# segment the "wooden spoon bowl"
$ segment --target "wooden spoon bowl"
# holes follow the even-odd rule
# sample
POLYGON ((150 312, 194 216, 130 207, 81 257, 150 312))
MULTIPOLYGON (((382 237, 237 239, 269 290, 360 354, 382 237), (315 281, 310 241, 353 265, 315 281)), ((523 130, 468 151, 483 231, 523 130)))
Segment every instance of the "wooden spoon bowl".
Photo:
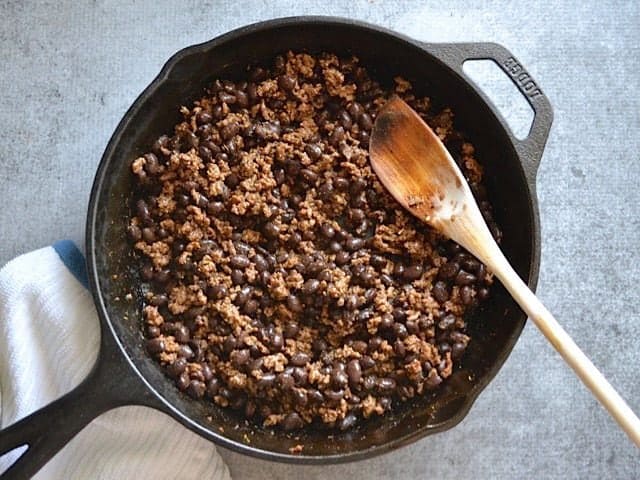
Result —
POLYGON ((438 137, 416 112, 398 97, 393 97, 378 114, 370 140, 370 155, 372 166, 382 183, 399 203, 419 219, 467 249, 488 267, 502 283, 516 301, 594 395, 609 412, 634 442, 640 447, 640 421, 630 408, 516 273, 494 240, 483 218, 467 183, 455 162, 438 137))

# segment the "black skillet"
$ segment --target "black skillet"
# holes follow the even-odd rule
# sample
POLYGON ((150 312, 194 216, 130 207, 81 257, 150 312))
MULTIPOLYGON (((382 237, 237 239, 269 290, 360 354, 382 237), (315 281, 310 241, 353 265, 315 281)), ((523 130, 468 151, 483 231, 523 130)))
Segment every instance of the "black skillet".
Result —
POLYGON ((383 418, 376 418, 351 431, 337 433, 327 442, 327 431, 309 430, 296 437, 248 425, 233 413, 183 395, 145 353, 140 326, 141 285, 132 264, 124 231, 132 188, 129 168, 131 160, 148 149, 155 138, 170 130, 179 117, 178 108, 199 97, 207 84, 217 77, 241 78, 246 64, 266 64, 276 55, 289 49, 357 55, 377 79, 387 81, 399 74, 413 81, 416 91, 454 109, 457 125, 471 139, 486 170, 486 181, 496 218, 504 233, 503 249, 519 274, 535 288, 540 259, 540 233, 534 178, 552 122, 552 106, 523 66, 504 48, 492 43, 426 44, 378 27, 345 19, 322 17, 295 17, 264 22, 244 27, 202 44, 186 48, 175 54, 129 109, 115 131, 100 162, 90 197, 86 233, 87 264, 90 284, 101 323, 101 347, 99 357, 89 376, 72 392, 0 432, 0 454, 22 445, 30 446, 1 478, 27 478, 33 475, 93 418, 110 409, 125 405, 144 405, 166 412, 188 428, 219 445, 264 459, 304 464, 337 463, 371 457, 455 426, 468 412, 476 397, 496 374, 518 339, 527 318, 499 285, 487 305, 468 320, 473 338, 458 370, 434 398, 422 398, 401 406, 383 418), (515 138, 488 99, 465 77, 461 64, 470 59, 492 59, 520 90, 536 113, 528 137, 521 141, 515 138), (289 448, 301 443, 305 446, 301 454, 290 454, 289 448), (130 292, 134 300, 125 300, 130 292))

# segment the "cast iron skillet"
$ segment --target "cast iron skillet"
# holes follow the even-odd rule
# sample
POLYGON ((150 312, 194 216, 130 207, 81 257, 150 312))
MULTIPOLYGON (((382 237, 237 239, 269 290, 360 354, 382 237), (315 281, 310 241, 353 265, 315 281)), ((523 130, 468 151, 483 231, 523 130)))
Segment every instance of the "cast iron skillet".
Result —
POLYGON ((219 445, 264 459, 309 464, 344 462, 371 457, 457 425, 468 412, 476 397, 501 368, 520 334, 527 318, 499 285, 486 306, 469 320, 473 338, 459 368, 435 398, 421 398, 402 406, 383 418, 376 418, 351 431, 335 434, 329 442, 326 431, 309 430, 297 438, 283 433, 265 431, 246 424, 233 413, 181 394, 144 351, 140 322, 141 285, 133 269, 125 233, 131 190, 130 160, 143 153, 160 134, 168 132, 179 118, 178 109, 201 95, 205 86, 217 77, 241 77, 247 63, 267 63, 276 55, 289 49, 357 55, 378 80, 388 81, 398 73, 413 81, 417 91, 454 110, 458 127, 472 140, 485 167, 487 187, 495 208, 495 215, 504 232, 503 250, 521 276, 534 288, 538 275, 540 248, 539 220, 535 192, 535 174, 552 121, 551 105, 531 77, 507 49, 491 43, 425 44, 384 29, 351 20, 322 17, 295 17, 264 22, 244 27, 202 44, 186 48, 174 55, 130 108, 115 131, 100 162, 90 198, 86 232, 87 264, 90 284, 101 323, 101 351, 92 372, 74 391, 0 432, 0 454, 22 445, 30 446, 2 478, 21 478, 33 475, 80 430, 102 412, 124 405, 144 405, 166 412, 188 428, 219 445), (486 97, 463 76, 462 63, 470 59, 492 59, 518 87, 536 113, 527 139, 517 141, 486 97), (288 448, 301 443, 305 450, 293 456, 288 448), (130 302, 124 298, 129 292, 135 297, 130 302))

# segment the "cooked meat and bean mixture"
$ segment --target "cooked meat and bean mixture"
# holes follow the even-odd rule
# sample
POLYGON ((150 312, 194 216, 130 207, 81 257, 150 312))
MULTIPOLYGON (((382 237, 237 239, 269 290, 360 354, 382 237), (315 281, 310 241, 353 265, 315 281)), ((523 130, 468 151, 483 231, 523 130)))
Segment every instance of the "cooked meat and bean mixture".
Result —
POLYGON ((203 97, 181 110, 183 121, 176 125, 173 134, 159 137, 148 153, 132 161, 136 190, 128 232, 140 264, 140 275, 148 287, 143 308, 146 348, 180 389, 194 398, 234 409, 256 422, 293 431, 315 422, 344 430, 373 415, 383 415, 396 403, 434 390, 449 377, 470 340, 465 328, 464 313, 488 297, 492 276, 482 263, 405 212, 379 183, 369 164, 368 143, 376 113, 390 96, 397 93, 425 119, 445 143, 469 181, 496 238, 500 238, 482 182, 482 170, 474 156, 474 149, 453 126, 453 113, 447 108, 434 112, 429 98, 415 96, 410 83, 398 77, 388 90, 371 78, 358 59, 290 52, 276 58, 268 69, 253 66, 242 81, 216 80, 203 97))

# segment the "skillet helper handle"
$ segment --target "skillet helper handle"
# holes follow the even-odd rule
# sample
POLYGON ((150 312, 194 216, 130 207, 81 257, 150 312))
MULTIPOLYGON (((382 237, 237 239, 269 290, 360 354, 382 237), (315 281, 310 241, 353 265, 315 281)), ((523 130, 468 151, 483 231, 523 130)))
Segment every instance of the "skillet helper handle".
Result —
MULTIPOLYGON (((466 77, 462 67, 465 62, 471 60, 491 60, 503 71, 518 89, 527 101, 533 110, 534 116, 530 130, 526 138, 521 140, 515 137, 504 121, 502 121, 509 136, 523 162, 523 166, 528 177, 533 182, 550 130, 553 120, 553 110, 550 102, 538 84, 515 56, 503 46, 495 43, 434 43, 425 45, 429 51, 459 74, 466 77)), ((480 95, 484 95, 478 88, 480 95)))
POLYGON ((0 476, 0 480, 30 479, 78 433, 95 418, 106 411, 120 406, 134 404, 154 405, 149 392, 122 358, 113 341, 105 342, 105 336, 110 334, 103 330, 102 335, 103 340, 99 358, 89 375, 74 389, 60 398, 0 431, 0 456, 22 446, 28 446, 27 450, 0 476))

